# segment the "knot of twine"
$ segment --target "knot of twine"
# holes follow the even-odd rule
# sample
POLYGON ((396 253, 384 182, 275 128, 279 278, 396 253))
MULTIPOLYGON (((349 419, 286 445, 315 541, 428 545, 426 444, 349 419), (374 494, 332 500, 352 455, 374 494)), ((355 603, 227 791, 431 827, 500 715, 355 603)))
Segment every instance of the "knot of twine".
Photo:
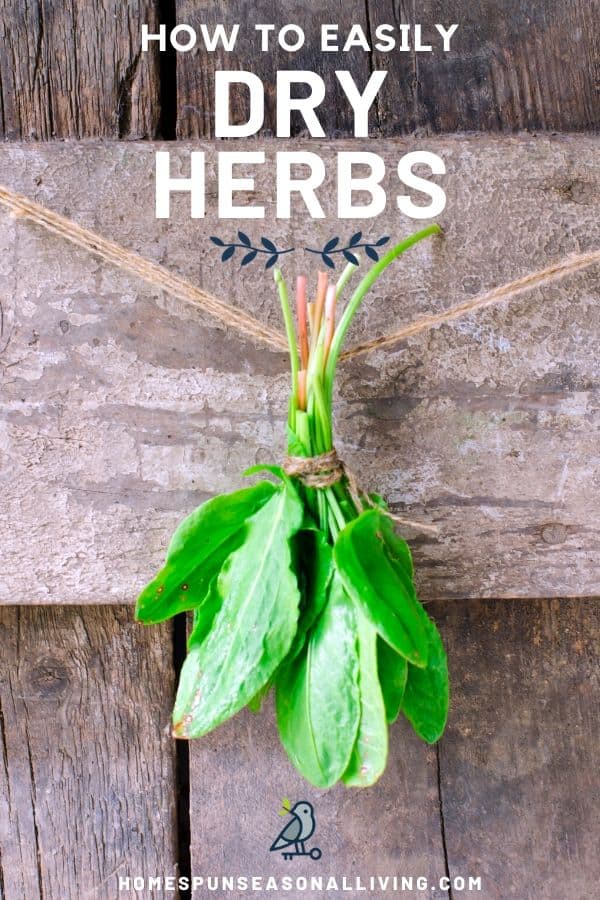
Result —
POLYGON ((332 486, 339 482, 344 481, 356 510, 360 513, 364 510, 365 506, 378 509, 396 523, 407 526, 419 531, 437 534, 438 530, 436 526, 419 522, 393 514, 376 504, 367 493, 359 485, 357 477, 338 455, 336 449, 332 448, 329 452, 311 457, 287 456, 284 461, 283 469, 289 477, 296 479, 307 487, 323 490, 332 486))

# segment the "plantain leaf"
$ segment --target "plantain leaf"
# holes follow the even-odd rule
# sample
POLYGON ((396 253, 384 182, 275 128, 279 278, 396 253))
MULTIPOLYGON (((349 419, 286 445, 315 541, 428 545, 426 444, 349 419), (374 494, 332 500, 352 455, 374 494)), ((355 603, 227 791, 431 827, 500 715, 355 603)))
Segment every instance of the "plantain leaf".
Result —
POLYGON ((297 631, 288 656, 290 660, 297 656, 304 644, 308 633, 324 608, 327 598, 329 583, 333 573, 332 550, 324 533, 316 528, 305 528, 297 534, 295 541, 296 570, 298 573, 301 592, 301 605, 297 631))
POLYGON ((245 478, 260 473, 267 472, 282 481, 290 481, 289 477, 281 467, 276 465, 259 463, 248 468, 242 473, 245 478))
POLYGON ((173 715, 173 735, 177 737, 198 737, 210 731, 245 706, 267 682, 290 648, 296 630, 300 597, 296 577, 291 568, 291 540, 299 529, 303 519, 303 507, 295 488, 287 483, 273 488, 272 496, 246 524, 244 542, 228 558, 218 578, 218 590, 223 599, 209 635, 199 644, 193 644, 183 665, 173 715))
POLYGON ((346 770, 357 733, 360 715, 358 689, 358 663, 355 628, 355 616, 352 604, 342 587, 340 579, 334 575, 330 585, 326 606, 310 633, 309 638, 299 657, 283 666, 277 676, 276 699, 277 721, 282 742, 293 764, 304 777, 315 786, 325 788, 335 783, 346 770))
POLYGON ((400 712, 407 680, 408 666, 406 659, 399 654, 379 637, 377 649, 378 673, 386 711, 386 717, 389 724, 395 722, 400 712))
POLYGON ((424 610, 422 610, 422 618, 429 642, 429 658, 427 667, 423 670, 409 665, 406 686, 402 703, 402 711, 412 725, 416 733, 428 743, 435 743, 442 735, 446 724, 449 706, 449 680, 446 653, 437 627, 424 610))
POLYGON ((296 432, 291 429, 289 425, 287 427, 287 436, 288 454, 291 456, 305 456, 310 455, 310 452, 303 442, 301 441, 296 432))
POLYGON ((382 509, 387 511, 389 508, 387 502, 382 495, 374 492, 369 494, 370 501, 376 506, 382 509))
POLYGON ((362 613, 357 609, 359 666, 360 724, 349 764, 342 779, 347 786, 366 787, 374 784, 385 770, 388 750, 388 733, 384 701, 378 676, 377 661, 377 648, 379 641, 375 629, 362 613))
POLYGON ((194 609, 193 616, 193 628, 189 635, 187 643, 188 652, 193 646, 202 643, 210 631, 216 615, 222 606, 223 600, 218 587, 218 576, 215 576, 211 582, 205 596, 199 605, 194 609))
POLYGON ((412 580, 412 565, 408 548, 402 540, 394 534, 388 517, 378 509, 369 509, 347 525, 339 534, 334 547, 334 562, 346 590, 355 602, 359 604, 382 638, 410 662, 423 668, 427 665, 428 640, 412 580))
POLYGON ((248 702, 248 709, 253 713, 257 714, 261 711, 263 704, 267 697, 273 685, 272 677, 248 702))
POLYGON ((277 489, 271 482, 261 481, 251 487, 213 498, 200 506, 180 523, 172 537, 167 551, 166 564, 138 596, 135 613, 137 620, 147 624, 160 622, 179 613, 196 607, 202 603, 212 581, 222 567, 227 557, 244 541, 246 520, 257 512, 273 495, 277 489))

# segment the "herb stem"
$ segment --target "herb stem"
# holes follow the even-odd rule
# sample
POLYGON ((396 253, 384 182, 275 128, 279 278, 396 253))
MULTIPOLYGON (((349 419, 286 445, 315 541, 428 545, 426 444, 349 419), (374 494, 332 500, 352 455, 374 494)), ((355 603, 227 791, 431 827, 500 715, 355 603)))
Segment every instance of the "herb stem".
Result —
MULTIPOLYGON (((353 263, 348 263, 344 269, 336 285, 336 298, 340 298, 348 282, 358 267, 358 266, 353 263)), ((356 257, 360 262, 360 255, 356 257)))
POLYGON ((298 395, 298 379, 299 365, 296 336, 292 312, 290 307, 287 286, 284 277, 279 269, 275 269, 274 274, 274 278, 278 289, 287 338, 289 346, 291 373, 292 389, 292 402, 291 407, 295 411, 297 407, 298 395))
POLYGON ((410 236, 395 246, 377 263, 371 268, 358 285, 346 308, 333 337, 327 361, 325 379, 325 388, 329 397, 331 397, 334 376, 338 360, 346 333, 366 294, 388 266, 408 249, 420 241, 434 234, 440 234, 443 229, 436 223, 410 236))

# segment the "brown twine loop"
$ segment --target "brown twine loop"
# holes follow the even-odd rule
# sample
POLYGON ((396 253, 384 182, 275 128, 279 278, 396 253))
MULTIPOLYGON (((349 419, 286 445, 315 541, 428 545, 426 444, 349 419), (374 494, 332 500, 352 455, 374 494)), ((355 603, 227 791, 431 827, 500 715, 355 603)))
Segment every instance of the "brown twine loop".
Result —
POLYGON ((311 457, 287 456, 283 468, 287 475, 300 481, 307 487, 325 489, 332 486, 342 480, 346 472, 346 468, 344 464, 339 458, 334 447, 332 450, 326 453, 311 457))
POLYGON ((285 458, 283 468, 287 475, 298 480, 307 487, 323 490, 345 479, 347 489, 358 513, 362 512, 366 507, 377 508, 394 522, 422 532, 437 534, 439 529, 434 525, 415 521, 392 513, 379 507, 365 491, 360 488, 356 475, 339 457, 335 448, 326 453, 310 457, 289 456, 285 458))

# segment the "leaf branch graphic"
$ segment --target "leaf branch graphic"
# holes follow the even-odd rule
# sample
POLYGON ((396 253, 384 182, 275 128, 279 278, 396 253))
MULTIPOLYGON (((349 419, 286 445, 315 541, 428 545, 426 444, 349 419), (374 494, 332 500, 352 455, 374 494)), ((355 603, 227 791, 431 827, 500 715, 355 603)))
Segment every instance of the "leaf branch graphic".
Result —
POLYGON ((332 257, 336 254, 342 254, 346 261, 355 265, 359 265, 359 260, 355 253, 360 249, 364 249, 368 257, 376 263, 379 259, 379 254, 376 248, 384 246, 391 238, 385 234, 376 241, 363 241, 363 232, 358 230, 350 239, 346 246, 340 244, 340 237, 336 236, 327 241, 321 250, 305 247, 305 251, 313 254, 320 255, 323 262, 329 268, 335 268, 335 263, 332 257))
MULTIPOLYGON (((368 258, 375 262, 379 260, 378 248, 383 247, 391 239, 386 234, 375 241, 363 240, 363 231, 357 231, 350 239, 347 244, 343 245, 339 236, 335 236, 326 242, 322 249, 305 247, 303 251, 320 256, 324 264, 329 268, 334 269, 335 265, 334 256, 340 254, 348 262, 358 266, 360 261, 356 253, 363 248, 368 258)), ((210 241, 222 250, 221 261, 225 262, 233 258, 238 249, 243 251, 241 266, 250 265, 260 253, 268 257, 265 264, 265 269, 269 269, 276 264, 281 256, 294 252, 296 248, 278 248, 272 240, 263 236, 260 240, 260 246, 256 246, 245 232, 239 230, 237 234, 238 241, 225 241, 217 236, 210 236, 210 241)))
POLYGON ((211 236, 210 239, 216 246, 223 249, 221 257, 221 261, 225 262, 232 259, 237 249, 244 251, 244 254, 241 260, 241 266, 245 266, 254 261, 259 254, 266 254, 268 258, 265 264, 265 269, 269 269, 277 263, 279 257, 288 253, 294 252, 295 248, 278 249, 274 242, 265 237, 261 237, 261 247, 254 246, 249 236, 241 230, 237 232, 238 242, 227 242, 216 236, 211 236))

